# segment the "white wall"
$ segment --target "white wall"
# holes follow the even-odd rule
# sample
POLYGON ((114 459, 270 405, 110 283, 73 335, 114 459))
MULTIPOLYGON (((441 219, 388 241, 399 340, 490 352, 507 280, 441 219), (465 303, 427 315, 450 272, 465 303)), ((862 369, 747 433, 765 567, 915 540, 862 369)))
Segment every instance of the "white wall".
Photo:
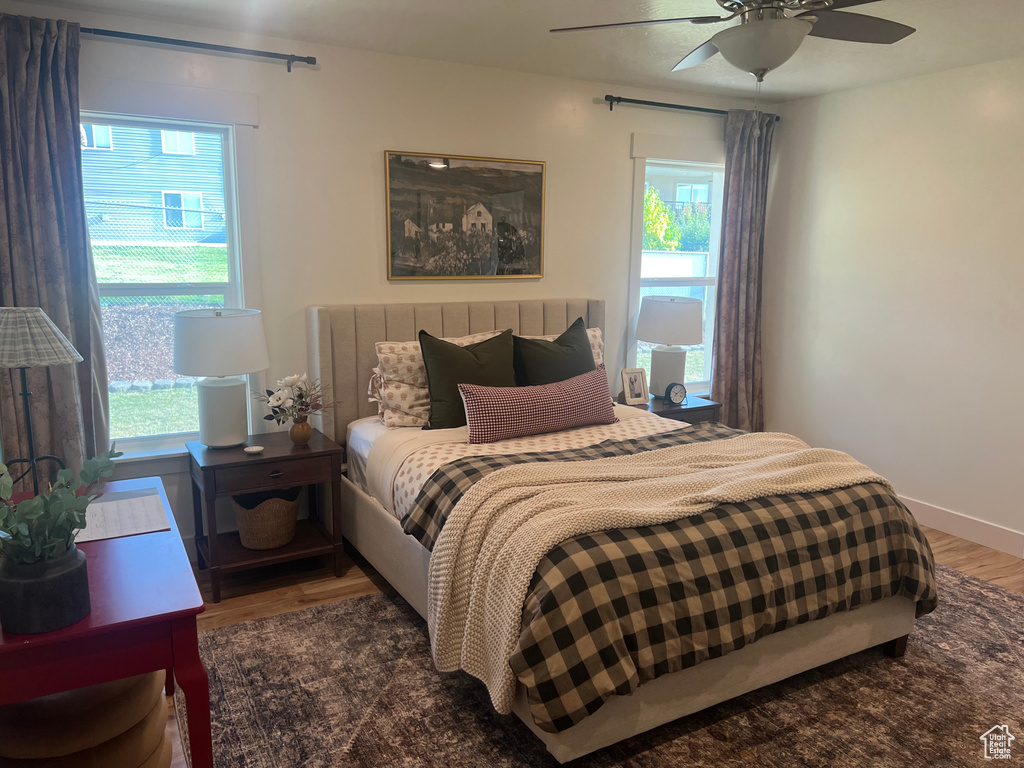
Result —
POLYGON ((763 351, 768 429, 793 432, 813 443, 847 450, 892 480, 901 495, 927 503, 915 506, 924 521, 1019 555, 1024 554, 1024 507, 1019 483, 1024 470, 1024 301, 1024 154, 1019 150, 1024 116, 1024 59, 969 68, 787 104, 777 138, 765 257, 763 351))
MULTIPOLYGON (((357 51, 100 14, 82 13, 19 2, 8 2, 11 12, 80 21, 83 25, 317 56, 316 71, 298 64, 290 75, 282 63, 208 55, 83 36, 81 57, 82 109, 99 109, 105 79, 122 79, 257 94, 260 126, 252 135, 252 168, 242 169, 255 187, 257 254, 245 253, 243 258, 257 269, 263 295, 247 295, 247 305, 264 309, 271 362, 268 379, 305 370, 305 307, 327 303, 478 300, 514 298, 595 297, 606 299, 609 366, 613 379, 624 358, 628 290, 632 183, 631 133, 691 137, 697 142, 721 141, 721 117, 621 106, 610 114, 602 99, 606 93, 719 108, 745 105, 696 95, 651 91, 357 51), (544 279, 389 283, 386 278, 384 151, 390 149, 547 161, 544 279)), ((186 476, 164 475, 184 535, 190 535, 190 493, 186 476)), ((131 472, 146 474, 145 464, 135 464, 131 472)))

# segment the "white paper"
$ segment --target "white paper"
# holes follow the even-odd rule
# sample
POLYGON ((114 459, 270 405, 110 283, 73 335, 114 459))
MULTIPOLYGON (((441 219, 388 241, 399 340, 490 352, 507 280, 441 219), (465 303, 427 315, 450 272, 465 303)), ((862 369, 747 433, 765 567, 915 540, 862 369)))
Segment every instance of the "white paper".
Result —
POLYGON ((90 541, 134 535, 144 533, 171 530, 160 494, 146 491, 132 492, 127 491, 104 494, 101 498, 89 505, 86 516, 86 527, 76 535, 76 542, 90 541))

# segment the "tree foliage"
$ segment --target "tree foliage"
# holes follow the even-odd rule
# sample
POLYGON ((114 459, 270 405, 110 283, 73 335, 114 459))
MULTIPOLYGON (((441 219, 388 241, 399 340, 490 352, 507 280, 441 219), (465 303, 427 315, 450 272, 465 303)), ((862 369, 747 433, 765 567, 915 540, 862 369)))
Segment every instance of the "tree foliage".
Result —
POLYGON ((708 252, 710 248, 710 237, 711 231, 710 208, 705 206, 702 211, 699 205, 684 207, 681 216, 682 222, 681 231, 680 250, 688 252, 708 252))
POLYGON ((644 225, 643 250, 707 253, 710 249, 710 235, 711 231, 710 208, 707 204, 685 204, 678 212, 662 200, 656 187, 650 186, 645 190, 644 205, 644 225))
POLYGON ((643 250, 678 251, 682 234, 674 212, 669 207, 661 198, 657 189, 652 186, 648 186, 645 192, 644 203, 644 225, 643 250))

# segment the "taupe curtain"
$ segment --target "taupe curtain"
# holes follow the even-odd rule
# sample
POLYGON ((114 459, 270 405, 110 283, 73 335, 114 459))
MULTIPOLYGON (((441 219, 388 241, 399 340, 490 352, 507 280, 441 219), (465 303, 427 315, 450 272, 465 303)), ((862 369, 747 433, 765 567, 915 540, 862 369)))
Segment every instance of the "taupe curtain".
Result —
POLYGON ((719 272, 713 357, 712 399, 722 404, 721 420, 730 426, 751 431, 764 430, 761 355, 761 298, 763 246, 770 152, 776 120, 774 115, 750 111, 734 110, 729 112, 725 125, 726 158, 721 253, 719 272))
MULTIPOLYGON (((0 296, 3 306, 40 306, 85 358, 81 364, 28 369, 36 454, 57 454, 72 468, 80 468, 82 460, 108 447, 107 391, 99 300, 88 240, 82 183, 78 82, 79 58, 79 25, 66 22, 0 14, 0 296)), ((19 370, 0 369, 0 424, 3 452, 7 460, 27 456, 19 370)))

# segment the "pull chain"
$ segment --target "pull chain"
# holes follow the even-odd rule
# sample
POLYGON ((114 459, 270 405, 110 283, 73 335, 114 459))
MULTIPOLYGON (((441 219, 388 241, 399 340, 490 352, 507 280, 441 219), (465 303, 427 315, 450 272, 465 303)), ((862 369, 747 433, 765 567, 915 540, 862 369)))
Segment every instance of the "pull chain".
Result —
POLYGON ((759 138, 761 134, 761 115, 759 111, 759 102, 763 80, 763 76, 757 78, 755 89, 754 112, 754 116, 755 126, 753 131, 753 135, 755 138, 759 138))

